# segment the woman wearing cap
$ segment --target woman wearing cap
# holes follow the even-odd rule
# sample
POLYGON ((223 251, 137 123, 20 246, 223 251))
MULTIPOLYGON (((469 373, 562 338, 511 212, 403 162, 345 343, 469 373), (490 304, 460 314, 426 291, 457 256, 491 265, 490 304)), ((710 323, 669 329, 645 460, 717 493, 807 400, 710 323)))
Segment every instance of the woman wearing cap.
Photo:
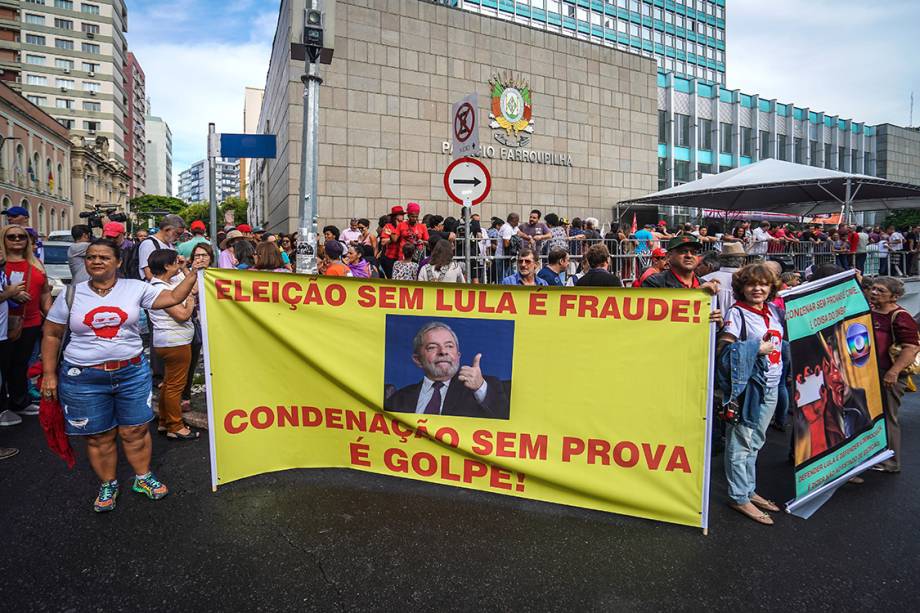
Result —
POLYGON ((21 225, 9 225, 0 229, 0 260, 3 264, 5 274, 11 285, 23 284, 23 290, 9 301, 8 318, 9 339, 5 341, 0 362, 0 370, 5 387, 5 395, 0 398, 0 426, 15 425, 22 422, 19 415, 38 415, 38 406, 32 403, 28 388, 28 371, 30 359, 41 334, 42 321, 52 304, 51 291, 43 264, 35 257, 31 235, 21 225))
MULTIPOLYGON (((163 433, 171 440, 195 440, 199 434, 193 431, 182 421, 181 399, 191 360, 194 326, 192 319, 196 304, 195 295, 190 295, 181 303, 162 310, 151 309, 148 314, 153 327, 153 338, 152 347, 164 364, 163 384, 160 390, 158 405, 159 419, 158 432, 163 433)), ((172 250, 159 249, 152 252, 149 259, 152 276, 150 282, 154 287, 174 290, 183 278, 179 273, 190 274, 177 252, 172 250)))
POLYGON ((244 239, 243 233, 235 229, 228 232, 225 238, 220 242, 219 246, 221 250, 218 259, 218 267, 222 269, 233 269, 237 267, 238 262, 232 248, 235 242, 244 239))
POLYGON ((65 432, 72 436, 86 436, 89 460, 96 474, 102 482, 94 506, 97 512, 114 510, 119 488, 116 477, 117 459, 116 435, 122 439, 125 455, 135 472, 133 490, 154 499, 163 498, 169 491, 150 470, 151 440, 147 424, 154 418, 151 403, 151 371, 144 356, 138 321, 141 309, 165 309, 183 303, 189 296, 196 282, 195 274, 189 275, 173 290, 137 280, 119 278, 120 252, 114 241, 105 238, 93 241, 84 257, 91 279, 75 286, 72 308, 68 308, 66 293, 60 293, 48 315, 42 344, 43 372, 42 395, 52 400, 59 395, 62 406, 66 407, 65 432), (70 339, 63 353, 63 360, 58 369, 58 354, 66 328, 70 328, 70 339))
POLYGON ((392 278, 393 264, 399 259, 401 246, 399 228, 402 224, 406 213, 400 205, 396 205, 391 208, 390 218, 388 222, 384 227, 381 233, 380 240, 382 254, 379 259, 381 267, 387 278, 392 278))

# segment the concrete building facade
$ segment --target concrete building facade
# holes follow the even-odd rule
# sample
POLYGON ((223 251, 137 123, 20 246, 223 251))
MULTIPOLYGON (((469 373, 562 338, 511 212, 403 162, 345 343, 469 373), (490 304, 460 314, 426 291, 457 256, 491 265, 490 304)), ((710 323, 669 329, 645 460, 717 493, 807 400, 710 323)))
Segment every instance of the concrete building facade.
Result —
POLYGON ((890 124, 879 124, 877 128, 877 175, 890 180, 920 185, 920 127, 901 127, 890 124))
POLYGON ((607 0, 603 1, 567 0, 517 0, 510 2, 495 0, 446 0, 457 7, 536 28, 638 53, 656 60, 660 69, 718 84, 725 84, 726 58, 726 0, 607 0))
MULTIPOLYGON (((261 110, 262 101, 264 96, 264 90, 258 88, 246 87, 244 91, 243 124, 243 133, 250 134, 254 134, 258 133, 258 123, 261 110)), ((241 197, 246 197, 248 192, 248 176, 252 160, 241 158, 239 166, 240 172, 239 184, 241 197)))
POLYGON ((21 31, 20 0, 0 0, 0 80, 15 90, 20 92, 21 68, 19 53, 21 46, 20 37, 21 31))
MULTIPOLYGON (((418 201, 426 212, 458 216, 460 208, 445 193, 442 174, 452 159, 449 150, 452 102, 476 91, 481 156, 492 173, 492 193, 478 209, 483 219, 538 208, 568 217, 591 216, 607 219, 616 201, 655 190, 656 61, 606 46, 451 7, 410 0, 393 0, 384 6, 360 0, 338 0, 336 11, 336 50, 332 65, 323 66, 320 102, 318 215, 322 223, 343 223, 352 216, 375 219, 397 204, 418 201), (512 114, 520 123, 508 124, 506 113, 516 104, 523 115, 512 114)), ((264 161, 250 176, 255 221, 276 231, 298 227, 303 63, 290 60, 290 44, 298 40, 304 0, 282 0, 258 131, 278 134, 278 159, 264 161)))
MULTIPOLYGON (((208 160, 201 160, 179 174, 179 183, 178 198, 188 203, 206 202, 210 200, 208 160)), ((236 158, 218 158, 216 173, 217 197, 218 204, 228 198, 240 196, 239 173, 240 160, 236 158)))
POLYGON ((93 140, 98 136, 104 136, 110 143, 110 151, 120 163, 126 160, 126 92, 123 68, 127 60, 127 8, 124 0, 94 0, 90 2, 75 0, 46 0, 42 2, 21 2, 21 32, 20 36, 21 92, 78 136, 93 140))
POLYGON ((77 135, 71 135, 71 145, 72 191, 74 208, 78 211, 89 210, 96 206, 113 206, 123 211, 127 211, 130 188, 130 177, 124 164, 115 158, 108 140, 105 136, 96 136, 93 140, 77 135))
POLYGON ((71 167, 71 146, 67 129, 62 126, 52 117, 20 95, 5 83, 0 82, 0 179, 0 209, 5 210, 12 206, 21 206, 30 210, 30 222, 40 234, 47 235, 49 231, 69 229, 76 216, 72 202, 71 167))
POLYGON ((147 174, 146 189, 148 194, 173 196, 172 149, 172 135, 168 124, 160 117, 147 115, 145 119, 145 125, 146 145, 145 156, 147 167, 147 174))
POLYGON ((126 166, 131 177, 130 198, 147 194, 146 185, 147 173, 145 123, 146 109, 147 102, 146 97, 145 74, 133 52, 128 52, 126 62, 123 68, 127 103, 126 107, 125 130, 125 156, 126 166))

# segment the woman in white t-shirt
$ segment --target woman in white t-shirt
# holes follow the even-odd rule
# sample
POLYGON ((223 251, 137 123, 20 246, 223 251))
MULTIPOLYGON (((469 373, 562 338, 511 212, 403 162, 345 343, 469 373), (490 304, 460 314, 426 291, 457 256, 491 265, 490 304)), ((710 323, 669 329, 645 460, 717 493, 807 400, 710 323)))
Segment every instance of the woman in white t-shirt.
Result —
MULTIPOLYGON (((200 434, 191 430, 182 420, 181 398, 185 385, 191 360, 194 325, 191 320, 195 306, 195 296, 191 295, 181 303, 162 310, 150 310, 149 317, 153 327, 152 347, 164 365, 163 385, 160 390, 158 402, 159 421, 158 432, 164 433, 169 440, 195 440, 200 434)), ((149 265, 152 276, 150 282, 152 286, 167 289, 174 289, 184 279, 181 273, 190 274, 176 251, 163 249, 152 252, 149 259, 149 265)))
POLYGON ((756 493, 756 464, 758 452, 765 442, 767 429, 776 410, 783 381, 782 343, 784 336, 783 323, 777 308, 771 302, 782 284, 772 269, 761 262, 742 267, 733 275, 732 286, 736 303, 725 313, 723 328, 718 337, 720 353, 736 342, 751 343, 750 350, 757 352, 757 362, 745 387, 744 396, 748 402, 740 409, 741 419, 736 423, 727 423, 725 435, 725 468, 731 507, 758 523, 771 526, 774 522, 767 511, 780 512, 778 505, 756 493), (759 403, 749 402, 753 398, 759 399, 759 403))
POLYGON ((73 436, 86 436, 89 461, 102 483, 93 508, 98 512, 114 510, 119 488, 116 478, 117 456, 116 433, 121 438, 125 454, 135 473, 132 490, 155 500, 168 495, 168 489, 150 470, 152 444, 147 423, 153 419, 151 371, 144 355, 138 320, 142 309, 163 309, 182 303, 187 299, 196 283, 196 277, 191 274, 172 290, 153 286, 143 281, 118 278, 121 250, 111 239, 94 240, 86 250, 85 263, 91 280, 76 284, 71 291, 61 293, 52 306, 44 325, 42 347, 43 373, 42 394, 49 399, 59 398, 63 409, 65 432, 73 436), (67 329, 71 334, 59 367, 58 362, 59 350, 67 329), (72 306, 68 305, 68 294, 72 294, 72 306))

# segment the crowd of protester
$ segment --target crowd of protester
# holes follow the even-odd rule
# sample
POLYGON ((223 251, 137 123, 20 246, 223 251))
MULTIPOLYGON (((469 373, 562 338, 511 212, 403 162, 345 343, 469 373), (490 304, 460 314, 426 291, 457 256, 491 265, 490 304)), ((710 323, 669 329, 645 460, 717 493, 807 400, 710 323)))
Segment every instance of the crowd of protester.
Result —
MULTIPOLYGON (((718 330, 716 409, 722 414, 736 402, 743 420, 726 420, 715 432, 715 449, 723 449, 730 506, 760 524, 771 524, 778 505, 756 493, 756 460, 770 426, 784 430, 790 414, 789 354, 784 329, 784 304, 777 291, 850 268, 858 269, 871 308, 886 421, 894 457, 875 469, 892 473, 901 471, 899 405, 908 383, 904 370, 920 348, 916 319, 897 304, 905 285, 892 275, 872 276, 893 268, 899 275, 915 272, 920 251, 920 227, 905 230, 836 226, 829 232, 817 224, 798 228, 741 222, 726 233, 688 224, 670 230, 664 222, 637 229, 622 227, 603 233, 596 218, 571 220, 533 210, 524 223, 516 212, 484 225, 475 213, 467 226, 456 218, 424 215, 417 203, 395 207, 372 228, 369 219, 353 218, 345 230, 325 225, 317 252, 318 271, 323 275, 455 283, 491 281, 509 285, 603 287, 659 288, 700 288, 716 297, 710 319, 718 330), (897 359, 888 358, 887 348, 895 344, 905 348, 897 359), (789 254, 829 256, 805 260, 783 257, 789 254), (873 252, 880 264, 872 271, 866 266, 873 252), (465 267, 467 248, 473 266, 465 267)), ((88 225, 74 225, 68 257, 74 281, 54 300, 41 258, 39 237, 28 225, 28 212, 23 216, 8 215, 9 224, 0 230, 0 427, 17 425, 39 413, 38 401, 61 401, 66 435, 86 437, 89 461, 101 484, 92 507, 99 512, 114 510, 120 490, 116 475, 118 438, 135 475, 131 489, 155 500, 170 491, 151 470, 152 445, 148 423, 157 418, 157 431, 170 441, 196 441, 200 433, 183 419, 190 407, 192 382, 201 358, 202 340, 195 272, 208 267, 288 273, 295 269, 297 234, 273 234, 247 224, 220 229, 215 251, 200 220, 188 225, 177 215, 165 215, 156 228, 138 230, 129 238, 123 223, 106 222, 98 239, 88 225), (40 391, 30 382, 40 362, 40 391)), ((0 460, 13 456, 18 450, 0 447, 0 460)))

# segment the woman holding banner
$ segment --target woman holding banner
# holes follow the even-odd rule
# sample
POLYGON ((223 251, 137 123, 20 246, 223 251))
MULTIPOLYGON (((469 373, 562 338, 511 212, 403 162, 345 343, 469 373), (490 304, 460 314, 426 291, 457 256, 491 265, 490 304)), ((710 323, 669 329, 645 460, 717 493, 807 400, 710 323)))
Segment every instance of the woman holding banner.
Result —
POLYGON ((889 447, 896 453, 892 458, 872 468, 878 472, 899 473, 901 456, 900 446, 901 438, 899 415, 901 400, 908 384, 908 374, 904 370, 912 364, 920 348, 920 334, 916 323, 909 313, 896 302, 904 295, 904 285, 900 280, 890 277, 879 277, 874 279, 869 291, 869 296, 876 347, 876 357, 882 388, 882 396, 889 447), (901 347, 900 353, 893 360, 890 349, 896 345, 901 347))
POLYGON ((173 289, 167 289, 136 280, 118 278, 117 272, 121 263, 121 250, 111 239, 100 238, 92 242, 85 252, 85 262, 90 279, 76 285, 70 306, 65 292, 60 294, 51 308, 43 329, 42 354, 43 372, 42 395, 50 400, 60 396, 61 405, 66 407, 65 432, 71 436, 86 436, 89 460, 101 483, 93 510, 100 512, 114 510, 119 487, 116 477, 117 461, 116 435, 122 439, 125 455, 135 473, 132 489, 153 499, 161 499, 169 490, 150 470, 152 447, 148 424, 154 417, 151 405, 152 376, 143 349, 138 322, 141 309, 165 309, 184 302, 196 284, 196 274, 189 275, 173 289), (59 351, 67 329, 70 335, 59 366, 59 351))
POLYGON ((777 409, 784 411, 787 401, 784 366, 789 364, 788 343, 784 343, 782 319, 777 308, 771 302, 782 284, 771 268, 763 264, 749 264, 733 275, 732 287, 736 303, 726 312, 719 338, 718 382, 724 397, 723 415, 726 421, 725 466, 731 507, 760 524, 772 526, 773 520, 766 511, 779 512, 779 506, 755 493, 757 456, 765 441, 768 426, 777 409))

